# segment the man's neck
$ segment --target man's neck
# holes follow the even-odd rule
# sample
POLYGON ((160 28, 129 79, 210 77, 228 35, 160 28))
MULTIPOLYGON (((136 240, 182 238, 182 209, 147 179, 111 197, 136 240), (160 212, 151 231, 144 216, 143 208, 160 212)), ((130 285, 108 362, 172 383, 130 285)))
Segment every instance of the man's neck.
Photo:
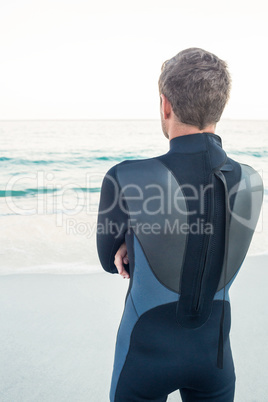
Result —
POLYGON ((169 140, 173 138, 181 136, 194 134, 206 132, 212 133, 216 133, 215 132, 216 125, 214 124, 207 126, 202 130, 201 130, 197 127, 182 123, 175 122, 169 126, 168 130, 169 140))

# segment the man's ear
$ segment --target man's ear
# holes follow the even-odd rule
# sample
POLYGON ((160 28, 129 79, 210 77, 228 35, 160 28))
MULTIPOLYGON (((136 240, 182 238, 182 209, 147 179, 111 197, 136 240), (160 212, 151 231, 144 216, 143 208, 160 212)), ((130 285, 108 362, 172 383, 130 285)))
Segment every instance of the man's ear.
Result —
POLYGON ((161 109, 162 115, 164 119, 168 119, 170 116, 172 108, 170 103, 166 96, 163 94, 160 95, 161 101, 161 109))

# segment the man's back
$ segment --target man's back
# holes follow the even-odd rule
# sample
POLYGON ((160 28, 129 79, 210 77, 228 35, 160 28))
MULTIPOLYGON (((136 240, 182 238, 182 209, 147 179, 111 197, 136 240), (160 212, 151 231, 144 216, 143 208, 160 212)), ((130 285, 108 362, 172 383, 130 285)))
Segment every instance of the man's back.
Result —
POLYGON ((230 94, 231 79, 226 62, 206 50, 198 48, 188 48, 163 63, 159 79, 160 113, 163 134, 170 140, 170 151, 165 155, 145 160, 123 162, 110 169, 103 181, 99 211, 97 246, 103 269, 113 273, 119 272, 130 280, 124 311, 118 333, 110 397, 112 401, 165 401, 168 394, 179 388, 183 401, 194 401, 233 402, 235 376, 229 339, 230 321, 230 307, 228 290, 245 257, 259 216, 263 193, 261 177, 250 167, 236 162, 227 157, 221 146, 221 139, 214 133, 230 94), (125 245, 126 241, 129 266, 124 268, 121 260, 125 255, 125 245))
POLYGON ((144 160, 126 161, 110 169, 103 182, 98 224, 107 227, 113 223, 114 232, 100 232, 97 239, 99 255, 103 268, 110 272, 117 272, 112 259, 119 246, 126 240, 129 262, 130 284, 126 298, 125 309, 118 333, 110 401, 165 401, 168 394, 179 388, 185 400, 195 400, 232 401, 235 377, 229 340, 230 312, 228 289, 246 254, 257 221, 262 199, 262 184, 259 175, 251 168, 240 164, 227 157, 221 146, 221 138, 208 132, 175 137, 170 142, 170 151, 158 157, 144 160))

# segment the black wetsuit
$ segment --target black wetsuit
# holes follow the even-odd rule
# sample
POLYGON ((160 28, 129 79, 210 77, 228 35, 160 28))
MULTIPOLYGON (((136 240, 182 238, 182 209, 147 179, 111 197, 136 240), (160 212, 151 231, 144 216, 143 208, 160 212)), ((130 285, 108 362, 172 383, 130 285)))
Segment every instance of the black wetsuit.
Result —
POLYGON ((230 305, 228 290, 246 255, 258 218, 262 202, 263 190, 261 177, 254 169, 228 158, 221 145, 221 137, 210 133, 198 133, 174 138, 170 142, 170 149, 166 154, 150 159, 125 161, 111 168, 103 179, 99 209, 97 236, 97 247, 102 266, 107 272, 118 273, 114 263, 114 257, 120 245, 126 240, 129 262, 126 268, 130 274, 130 281, 125 303, 125 307, 117 337, 114 366, 109 400, 119 402, 166 401, 168 395, 179 388, 183 401, 232 402, 234 397, 235 374, 229 338, 230 322, 230 305))

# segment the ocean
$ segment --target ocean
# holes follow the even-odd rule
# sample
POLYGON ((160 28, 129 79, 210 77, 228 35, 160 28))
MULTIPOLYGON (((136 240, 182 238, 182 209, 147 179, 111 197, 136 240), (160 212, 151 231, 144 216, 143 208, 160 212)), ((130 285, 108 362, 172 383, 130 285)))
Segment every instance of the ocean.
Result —
MULTIPOLYGON (((3 222, 1 233, 1 254, 5 272, 15 267, 26 267, 59 266, 64 263, 74 266, 98 264, 93 239, 91 249, 93 264, 86 249, 86 240, 83 239, 85 249, 78 248, 66 262, 66 256, 69 252, 70 240, 66 243, 59 233, 54 238, 56 245, 47 247, 47 242, 51 242, 50 233, 53 226, 53 232, 65 223, 67 218, 77 219, 83 215, 83 221, 92 220, 97 213, 101 184, 104 175, 111 166, 126 159, 146 158, 162 154, 168 151, 169 143, 162 133, 159 120, 78 120, 28 121, 0 121, 0 216, 3 222), (31 236, 38 236, 34 244, 31 236), (46 259, 42 258, 42 246, 46 259)), ((265 190, 264 197, 264 204, 257 230, 250 250, 251 254, 265 253, 268 249, 268 230, 267 226, 268 192, 268 121, 223 120, 218 124, 216 133, 222 137, 223 147, 231 158, 254 167, 263 177, 265 190)), ((72 240, 76 236, 74 243, 78 246, 82 234, 72 232, 72 240)))

